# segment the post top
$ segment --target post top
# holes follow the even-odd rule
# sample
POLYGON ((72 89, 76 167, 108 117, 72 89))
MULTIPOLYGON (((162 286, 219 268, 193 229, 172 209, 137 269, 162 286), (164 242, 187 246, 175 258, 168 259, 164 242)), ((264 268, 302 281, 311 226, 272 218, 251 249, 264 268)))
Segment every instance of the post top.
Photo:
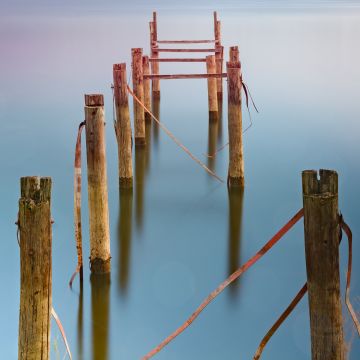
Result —
POLYGON ((21 177, 20 180, 21 194, 21 198, 34 201, 37 203, 44 201, 49 201, 51 194, 51 187, 52 181, 51 177, 29 176, 27 177, 21 177))
POLYGON ((126 70, 126 63, 119 63, 117 64, 113 64, 113 69, 114 71, 121 70, 126 70))
POLYGON ((103 94, 85 94, 85 106, 104 106, 104 98, 103 94))
POLYGON ((319 178, 317 170, 304 170, 302 173, 302 177, 303 195, 322 195, 328 193, 335 195, 338 193, 338 175, 336 171, 332 170, 324 169, 319 169, 319 178))
POLYGON ((206 57, 206 61, 209 62, 215 61, 215 55, 207 55, 206 57))
POLYGON ((142 57, 143 63, 148 63, 149 61, 149 56, 147 55, 143 55, 142 57))
POLYGON ((142 56, 143 49, 141 48, 132 48, 131 50, 133 57, 134 55, 138 55, 142 56))

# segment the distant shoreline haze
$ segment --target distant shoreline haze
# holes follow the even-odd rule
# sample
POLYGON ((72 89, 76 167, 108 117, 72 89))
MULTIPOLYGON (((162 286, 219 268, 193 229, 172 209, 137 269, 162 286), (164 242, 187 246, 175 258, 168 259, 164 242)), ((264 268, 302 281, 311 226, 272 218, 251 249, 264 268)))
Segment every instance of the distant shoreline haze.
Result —
POLYGON ((220 10, 268 11, 275 10, 296 11, 317 10, 322 11, 335 10, 360 9, 360 1, 354 0, 267 0, 242 0, 238 1, 234 0, 199 0, 195 1, 191 0, 174 1, 168 0, 156 0, 151 2, 144 0, 107 0, 100 3, 94 0, 77 0, 76 2, 68 0, 55 0, 50 2, 46 0, 35 0, 30 2, 25 0, 2 0, 0 6, 0 16, 3 17, 9 15, 71 15, 92 14, 96 13, 101 14, 114 14, 114 12, 129 11, 174 10, 190 11, 209 10, 220 10))

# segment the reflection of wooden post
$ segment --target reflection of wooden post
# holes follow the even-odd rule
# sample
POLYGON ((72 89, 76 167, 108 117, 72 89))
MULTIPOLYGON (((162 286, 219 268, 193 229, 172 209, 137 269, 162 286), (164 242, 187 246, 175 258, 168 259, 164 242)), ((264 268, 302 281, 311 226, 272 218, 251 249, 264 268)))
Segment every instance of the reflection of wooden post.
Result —
MULTIPOLYGON (((151 104, 150 83, 150 79, 144 79, 143 83, 144 89, 144 104, 146 108, 150 111, 151 111, 151 104)), ((150 73, 149 57, 148 56, 144 56, 142 57, 143 75, 149 75, 150 73)), ((145 111, 145 120, 151 120, 151 116, 150 116, 149 112, 145 111)))
POLYGON ((101 94, 95 95, 85 95, 85 110, 86 132, 87 165, 88 183, 88 198, 89 214, 90 236, 90 267, 92 272, 97 273, 106 273, 110 271, 110 246, 109 223, 108 198, 106 164, 105 139, 104 99, 101 94))
MULTIPOLYGON (((152 111, 155 117, 160 121, 160 99, 157 97, 152 97, 152 111)), ((159 126, 153 122, 154 126, 153 125, 154 143, 157 147, 158 146, 159 140, 159 126)))
POLYGON ((320 170, 319 179, 315 170, 309 170, 302 173, 304 216, 305 245, 310 318, 312 351, 312 360, 345 360, 343 336, 343 326, 340 293, 339 266, 339 230, 338 207, 338 176, 335 171, 327 170, 320 170))
POLYGON ((108 360, 109 346, 108 344, 109 330, 110 295, 110 274, 96 275, 92 274, 90 278, 91 284, 91 303, 92 325, 92 341, 93 359, 99 359, 108 360))
POLYGON ((119 180, 120 187, 132 187, 133 175, 131 137, 131 128, 127 86, 126 66, 125 62, 120 64, 114 64, 113 69, 114 92, 116 111, 116 120, 115 129, 118 146, 118 158, 119 180))
MULTIPOLYGON (((218 111, 217 90, 217 83, 216 78, 210 78, 210 76, 207 80, 208 86, 208 93, 209 115, 209 120, 216 120, 218 115, 218 111)), ((214 55, 213 55, 206 56, 207 75, 208 74, 215 74, 216 72, 216 68, 215 57, 214 55)))
POLYGON ((18 359, 42 359, 46 360, 50 358, 50 320, 52 305, 52 271, 51 248, 52 244, 51 213, 50 205, 51 201, 51 178, 25 177, 21 179, 21 197, 19 201, 19 217, 18 224, 20 231, 20 306, 18 352, 18 359))
MULTIPOLYGON (((244 189, 239 187, 232 187, 228 189, 229 213, 229 230, 228 236, 229 240, 228 265, 228 273, 231 274, 240 266, 240 254, 242 231, 243 206, 244 194, 244 189)), ((239 278, 238 281, 233 283, 230 289, 235 289, 239 284, 239 278)))
POLYGON ((128 283, 130 263, 131 253, 132 225, 133 192, 132 189, 120 189, 120 210, 118 226, 118 238, 119 246, 118 244, 119 256, 118 254, 119 261, 119 265, 118 269, 119 273, 118 277, 119 281, 120 288, 125 294, 127 289, 128 283))
POLYGON ((240 61, 239 58, 239 50, 238 46, 231 46, 229 50, 229 61, 231 62, 235 62, 240 61))
MULTIPOLYGON (((156 12, 153 12, 153 21, 149 23, 150 25, 150 39, 151 57, 153 58, 157 58, 159 57, 157 49, 158 48, 157 41, 158 40, 157 35, 157 19, 156 12)), ((160 98, 160 81, 157 79, 153 79, 152 82, 152 93, 154 97, 160 98)), ((159 63, 157 62, 152 62, 151 64, 152 74, 156 75, 159 74, 159 63)))
MULTIPOLYGON (((144 101, 143 72, 142 65, 142 48, 132 48, 132 72, 133 88, 135 96, 143 103, 144 101)), ((134 121, 135 145, 145 145, 145 121, 144 110, 142 106, 134 99, 134 121)))
POLYGON ((208 168, 213 171, 215 171, 215 167, 216 157, 214 154, 216 153, 217 147, 218 126, 219 122, 218 124, 217 118, 216 121, 210 121, 209 123, 208 136, 208 154, 213 155, 208 157, 208 168))
POLYGON ((228 62, 227 65, 228 87, 228 121, 229 143, 229 158, 228 181, 228 186, 244 186, 244 165, 243 154, 242 131, 241 95, 240 64, 239 62, 228 62))

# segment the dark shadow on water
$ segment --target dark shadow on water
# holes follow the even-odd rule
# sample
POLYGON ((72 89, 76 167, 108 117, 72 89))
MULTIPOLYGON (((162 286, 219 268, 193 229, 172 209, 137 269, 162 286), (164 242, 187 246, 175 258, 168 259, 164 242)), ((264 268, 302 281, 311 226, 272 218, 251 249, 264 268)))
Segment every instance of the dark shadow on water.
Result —
POLYGON ((208 153, 207 161, 207 165, 210 170, 215 171, 216 157, 215 152, 216 154, 217 146, 218 125, 218 119, 210 119, 209 121, 208 134, 208 148, 207 155, 208 153))
MULTIPOLYGON (((240 250, 242 234, 243 203, 244 191, 242 188, 228 188, 229 210, 229 230, 228 234, 229 244, 228 271, 229 275, 233 273, 241 264, 240 254, 240 250)), ((229 293, 234 297, 237 293, 240 286, 240 279, 238 279, 230 285, 230 289, 229 293)))
MULTIPOLYGON (((160 99, 153 96, 152 97, 152 112, 155 117, 160 121, 160 99)), ((159 145, 159 136, 160 128, 158 124, 153 120, 152 121, 153 134, 154 144, 154 148, 158 149, 159 145)))
POLYGON ((119 257, 118 255, 119 263, 118 267, 119 271, 118 278, 120 291, 125 295, 127 291, 129 276, 129 272, 131 252, 132 227, 133 188, 120 188, 120 209, 118 225, 119 257))
POLYGON ((135 219, 136 229, 140 232, 142 231, 144 218, 144 210, 145 184, 146 166, 147 152, 147 148, 150 144, 145 145, 147 146, 137 146, 135 149, 135 219))
POLYGON ((144 218, 144 206, 146 183, 146 175, 149 173, 150 169, 151 145, 151 128, 154 122, 150 120, 145 120, 145 130, 146 146, 135 146, 135 186, 135 221, 136 229, 141 233, 143 228, 144 218))
POLYGON ((77 328, 77 359, 82 360, 83 358, 83 342, 84 338, 83 327, 83 284, 84 283, 80 282, 79 303, 78 307, 77 328))
POLYGON ((223 100, 221 99, 222 100, 218 100, 218 120, 217 139, 217 146, 218 148, 222 146, 223 144, 223 100))
POLYGON ((110 298, 110 274, 98 275, 94 275, 92 274, 90 278, 91 284, 91 302, 92 324, 92 355, 93 360, 107 360, 109 347, 108 345, 109 329, 110 298))
POLYGON ((145 126, 146 150, 146 162, 145 160, 146 166, 146 174, 150 173, 149 172, 150 167, 151 149, 152 144, 151 143, 151 136, 152 126, 155 125, 156 127, 155 120, 153 125, 153 122, 150 117, 150 119, 145 120, 145 126))

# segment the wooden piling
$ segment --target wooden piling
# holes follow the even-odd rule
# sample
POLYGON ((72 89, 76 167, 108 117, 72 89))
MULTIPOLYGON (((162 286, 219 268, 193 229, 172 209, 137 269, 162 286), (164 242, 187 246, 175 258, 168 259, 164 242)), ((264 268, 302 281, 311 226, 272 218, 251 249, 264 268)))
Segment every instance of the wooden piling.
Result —
MULTIPOLYGON (((217 119, 218 113, 217 89, 217 79, 215 78, 209 78, 207 79, 208 87, 208 93, 209 115, 209 120, 212 121, 217 119)), ((215 74, 216 72, 216 66, 215 57, 214 55, 210 55, 206 57, 207 74, 215 74)))
POLYGON ((109 219, 106 162, 105 142, 104 99, 100 93, 95 95, 85 95, 85 110, 86 132, 87 165, 88 183, 88 198, 89 214, 90 236, 90 267, 92 272, 97 274, 110 272, 110 261, 111 257, 110 252, 109 219))
MULTIPOLYGON (((159 56, 157 49, 158 49, 157 40, 157 23, 153 21, 149 23, 150 27, 150 40, 151 58, 153 58, 157 59, 159 56)), ((156 98, 160 98, 160 84, 159 80, 153 78, 152 83, 152 96, 156 98)), ((157 62, 152 62, 151 64, 151 68, 152 74, 157 75, 159 74, 159 63, 157 62)))
MULTIPOLYGON (((143 103, 144 101, 144 90, 143 79, 142 58, 142 54, 143 50, 140 48, 132 48, 132 73, 133 87, 134 93, 139 100, 143 103)), ((145 119, 144 110, 142 106, 134 99, 133 103, 134 105, 134 125, 135 141, 135 145, 145 145, 145 119)))
POLYGON ((217 16, 217 12, 215 11, 213 12, 214 30, 214 37, 215 41, 217 40, 216 37, 217 33, 216 35, 217 21, 218 23, 217 16))
MULTIPOLYGON (((214 31, 215 47, 216 53, 215 51, 217 73, 221 73, 223 69, 223 47, 221 43, 221 22, 217 20, 217 12, 214 12, 214 31)), ((222 78, 218 78, 217 81, 217 87, 218 99, 222 100, 223 94, 222 78)))
MULTIPOLYGON (((150 80, 144 78, 143 82, 144 90, 144 103, 145 107, 151 111, 151 101, 150 84, 150 80)), ((149 58, 148 56, 144 56, 142 57, 143 75, 150 75, 150 67, 149 58)), ((149 112, 145 111, 145 120, 150 121, 151 117, 149 112)))
POLYGON ((48 360, 50 356, 50 320, 52 305, 52 261, 51 254, 52 240, 51 217, 51 178, 29 177, 22 177, 21 182, 21 197, 19 201, 19 216, 18 220, 20 253, 20 304, 18 350, 18 359, 34 360, 41 359, 48 360))
POLYGON ((133 181, 132 150, 132 137, 129 107, 127 86, 126 63, 122 63, 120 64, 113 64, 113 70, 114 92, 116 111, 116 118, 115 129, 118 146, 118 159, 119 181, 120 188, 127 187, 132 187, 133 181))
MULTIPOLYGON (((216 48, 215 58, 216 60, 216 73, 222 73, 223 69, 223 53, 224 47, 220 45, 217 45, 216 48)), ((217 78, 217 96, 218 100, 222 100, 223 96, 223 83, 222 78, 217 78)))
POLYGON ((240 61, 239 56, 239 50, 238 46, 231 46, 229 49, 229 61, 232 62, 236 62, 240 61))
POLYGON ((229 157, 228 180, 228 186, 244 186, 244 163, 243 154, 242 131, 241 93, 240 66, 240 62, 227 62, 228 86, 228 122, 229 144, 229 157))
POLYGON ((309 306, 310 317, 312 360, 345 360, 340 292, 339 267, 339 233, 340 235, 338 208, 338 176, 335 171, 327 170, 320 170, 319 179, 316 170, 307 170, 302 173, 304 216, 305 244, 309 306))

